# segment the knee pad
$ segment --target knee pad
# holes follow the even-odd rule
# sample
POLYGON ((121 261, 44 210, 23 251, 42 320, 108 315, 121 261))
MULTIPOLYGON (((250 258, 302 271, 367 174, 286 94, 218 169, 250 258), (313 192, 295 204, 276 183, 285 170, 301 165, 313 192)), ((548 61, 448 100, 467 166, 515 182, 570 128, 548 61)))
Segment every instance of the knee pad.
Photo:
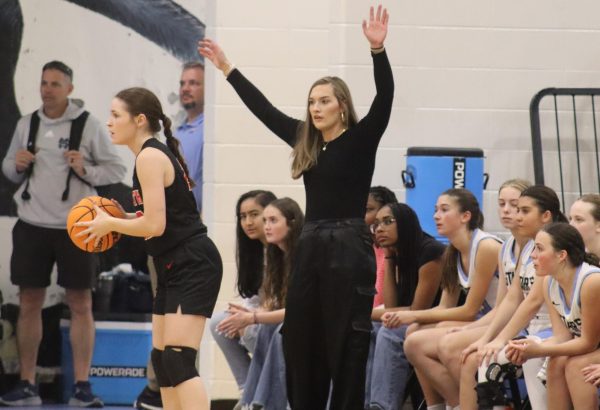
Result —
POLYGON ((168 376, 165 371, 162 356, 164 351, 153 348, 151 352, 151 360, 154 371, 156 378, 159 387, 172 387, 168 376))
POLYGON ((162 362, 171 386, 175 387, 180 384, 199 375, 195 365, 197 354, 197 350, 189 347, 181 346, 165 346, 164 352, 162 354, 162 362))

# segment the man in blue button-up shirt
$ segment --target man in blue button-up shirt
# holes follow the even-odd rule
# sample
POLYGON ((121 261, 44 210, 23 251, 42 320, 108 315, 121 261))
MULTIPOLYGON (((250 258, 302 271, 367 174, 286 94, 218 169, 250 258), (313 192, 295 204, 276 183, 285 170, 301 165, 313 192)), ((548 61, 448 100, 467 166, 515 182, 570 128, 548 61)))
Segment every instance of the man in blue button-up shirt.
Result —
POLYGON ((203 150, 204 136, 203 132, 204 112, 204 66, 198 62, 192 62, 184 64, 180 81, 180 92, 179 90, 180 101, 187 114, 186 120, 176 130, 175 135, 179 140, 181 144, 181 149, 189 170, 189 175, 196 185, 193 189, 193 193, 196 199, 198 210, 201 211, 202 205, 203 163, 203 150))

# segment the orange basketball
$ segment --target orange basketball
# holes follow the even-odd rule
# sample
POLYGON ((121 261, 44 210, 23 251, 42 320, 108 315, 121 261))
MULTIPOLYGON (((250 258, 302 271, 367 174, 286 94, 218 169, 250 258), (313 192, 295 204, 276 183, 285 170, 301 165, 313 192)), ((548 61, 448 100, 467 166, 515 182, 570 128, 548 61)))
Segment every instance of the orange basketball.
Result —
POLYGON ((71 209, 67 217, 67 231, 70 238, 77 247, 88 252, 103 252, 111 248, 120 238, 121 234, 117 232, 111 232, 101 238, 97 246, 94 246, 94 241, 83 243, 87 236, 75 237, 78 233, 86 229, 85 227, 76 227, 75 223, 93 220, 97 215, 93 205, 96 205, 113 217, 124 218, 125 214, 109 199, 98 196, 90 196, 84 198, 71 209))

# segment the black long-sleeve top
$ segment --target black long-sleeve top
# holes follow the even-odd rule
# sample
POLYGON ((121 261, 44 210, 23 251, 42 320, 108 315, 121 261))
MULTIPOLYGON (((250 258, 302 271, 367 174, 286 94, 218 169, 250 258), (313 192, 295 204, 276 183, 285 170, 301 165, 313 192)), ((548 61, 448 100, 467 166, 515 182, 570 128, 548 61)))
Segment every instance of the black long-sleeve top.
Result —
MULTIPOLYGON (((303 173, 306 197, 306 221, 327 219, 364 218, 368 194, 374 170, 377 147, 389 121, 393 101, 394 85, 391 67, 385 51, 377 54, 372 54, 376 89, 376 95, 366 116, 355 125, 327 144, 327 149, 319 151, 316 165, 303 173)), ((273 106, 261 92, 235 68, 227 78, 244 103, 253 113, 260 120, 274 133, 291 147, 295 144, 302 122, 286 115, 273 106)))

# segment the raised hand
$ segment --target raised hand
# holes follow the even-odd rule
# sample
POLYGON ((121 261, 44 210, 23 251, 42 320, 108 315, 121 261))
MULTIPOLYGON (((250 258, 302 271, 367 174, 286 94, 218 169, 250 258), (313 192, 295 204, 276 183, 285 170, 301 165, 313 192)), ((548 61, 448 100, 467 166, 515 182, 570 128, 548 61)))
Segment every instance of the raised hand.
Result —
POLYGON ((370 9, 369 21, 363 20, 362 26, 365 36, 373 49, 381 48, 387 35, 389 15, 386 8, 382 10, 382 6, 379 4, 376 15, 372 6, 370 9))
POLYGON ((208 38, 204 38, 203 40, 199 41, 198 46, 198 53, 213 63, 215 67, 222 71, 227 75, 231 69, 232 65, 227 58, 223 51, 217 43, 208 38))

